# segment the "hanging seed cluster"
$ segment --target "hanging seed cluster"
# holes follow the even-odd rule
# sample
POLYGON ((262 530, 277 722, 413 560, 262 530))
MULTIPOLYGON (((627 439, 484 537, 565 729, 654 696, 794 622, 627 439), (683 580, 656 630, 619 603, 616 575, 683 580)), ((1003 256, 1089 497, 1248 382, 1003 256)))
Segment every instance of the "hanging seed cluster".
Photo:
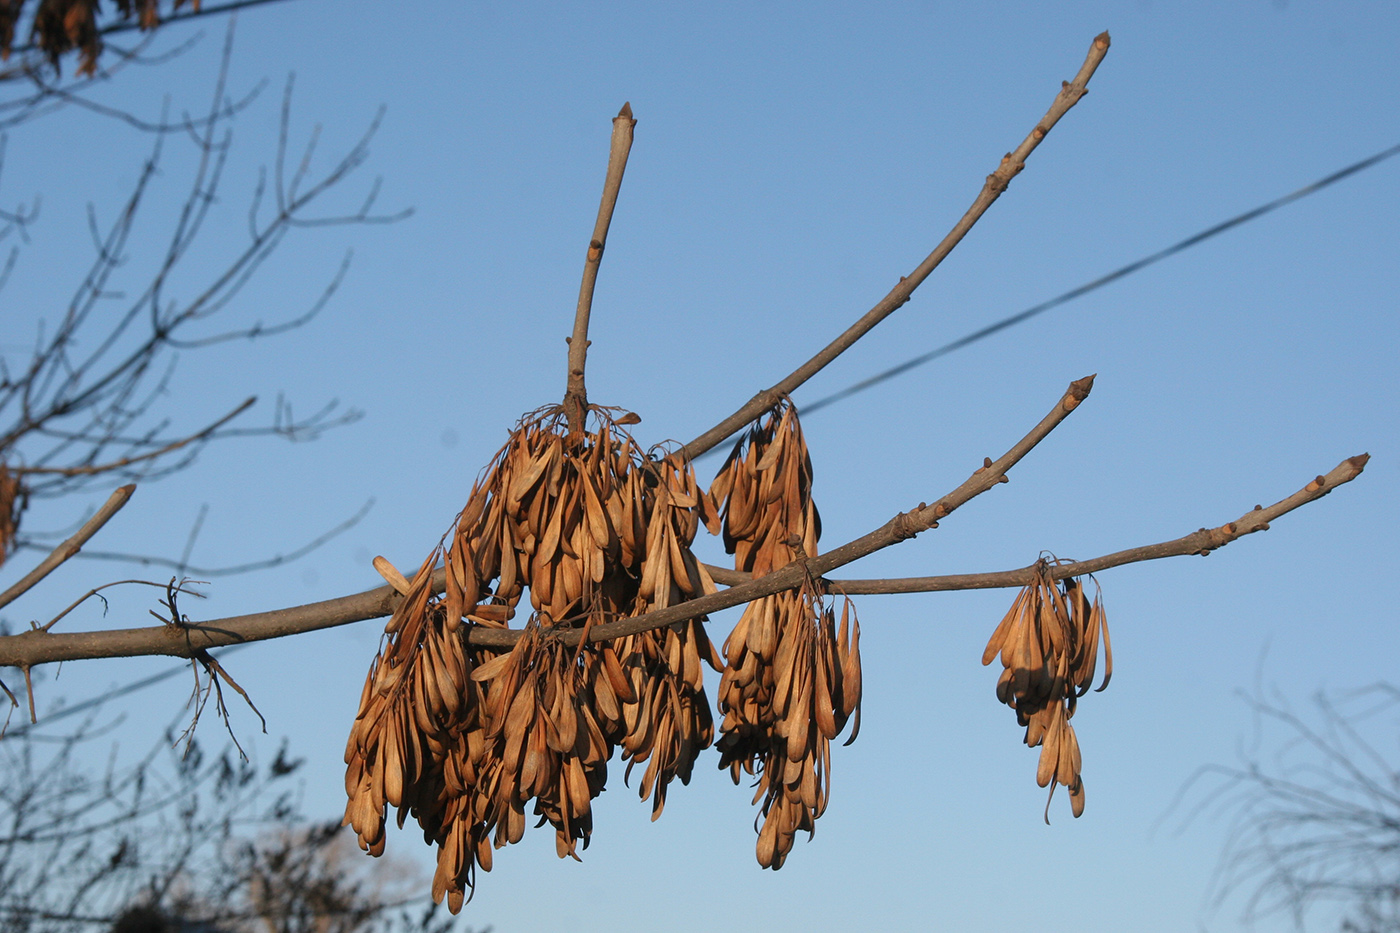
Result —
MULTIPOLYGON (((828 802, 831 743, 854 715, 851 742, 858 731, 861 688, 858 623, 850 601, 845 599, 838 633, 832 608, 817 594, 815 581, 809 581, 798 591, 785 591, 750 602, 724 645, 727 663, 720 682, 718 700, 723 719, 717 748, 736 785, 744 773, 756 777, 755 803, 761 803, 756 859, 763 868, 780 869, 799 830, 812 833, 828 802)), ((821 521, 811 497, 812 465, 794 407, 786 401, 738 442, 709 491, 723 509, 722 538, 738 569, 759 576, 817 552, 821 521)))
MULTIPOLYGON (((625 429, 637 416, 589 405, 587 425, 570 425, 561 406, 526 415, 480 477, 454 526, 409 580, 380 557, 375 566, 403 596, 367 676, 346 751, 346 814, 366 852, 382 854, 389 807, 401 827, 410 814, 439 853, 432 894, 456 913, 475 889, 476 869, 491 870, 494 850, 522 839, 528 818, 554 828, 558 856, 578 859, 593 830, 591 803, 606 786, 608 763, 617 751, 657 819, 675 778, 688 783, 698 754, 713 743, 736 785, 748 774, 755 785, 757 858, 762 868, 781 868, 800 830, 812 834, 829 801, 831 743, 851 724, 850 744, 859 732, 862 685, 858 620, 850 600, 843 597, 839 621, 825 581, 808 577, 800 587, 749 602, 720 651, 708 640, 703 618, 595 644, 587 639, 592 626, 651 612, 717 591, 691 549, 700 526, 720 535, 738 570, 757 577, 817 554, 821 520, 811 497, 812 465, 794 406, 785 400, 741 437, 708 492, 700 489, 688 462, 641 449, 625 429), (528 592, 529 618, 510 651, 470 645, 463 625, 507 628, 528 592), (702 684, 705 663, 719 671, 719 740, 702 684), (558 637, 566 631, 581 636, 573 648, 558 637)), ((1015 710, 1028 746, 1041 748, 1037 777, 1041 787, 1067 786, 1075 817, 1085 805, 1080 750, 1071 719, 1094 677, 1102 637, 1107 687, 1113 660, 1100 596, 1090 603, 1079 578, 1055 582, 1052 561, 1042 560, 987 644, 982 663, 1002 658, 997 698, 1015 710)), ((0 517, 16 514, 17 483, 0 466, 0 517)))
POLYGON ((688 781, 696 755, 713 742, 713 722, 703 690, 701 663, 722 664, 700 621, 623 638, 602 647, 585 642, 588 627, 670 605, 716 589, 690 548, 701 521, 718 531, 718 511, 697 485, 691 468, 674 457, 651 458, 622 428, 639 418, 590 406, 594 430, 569 431, 562 409, 553 406, 526 417, 488 467, 449 535, 409 583, 384 562, 375 564, 406 596, 386 628, 388 638, 370 670, 347 748, 347 819, 371 854, 382 852, 386 807, 397 807, 399 824, 411 813, 439 852, 432 894, 456 912, 474 888, 476 866, 490 870, 493 850, 521 839, 527 807, 555 829, 557 854, 576 858, 592 832, 591 802, 605 787, 607 762, 619 746, 629 768, 646 763, 639 787, 659 817, 671 780, 688 781), (532 611, 522 636, 508 653, 466 647, 461 623, 504 627, 528 590, 532 611), (569 629, 584 629, 584 645, 568 649, 554 635, 569 629), (441 556, 447 585, 443 597, 433 596, 432 571, 441 556))
POLYGON ((1071 721, 1078 699, 1089 691, 1095 672, 1101 637, 1104 645, 1105 671, 1100 691, 1106 687, 1112 674, 1112 650, 1100 592, 1091 605, 1079 579, 1067 578, 1057 585, 1050 572, 1051 563, 1043 559, 1036 563, 1036 580, 1021 591, 988 642, 981 661, 985 666, 1000 654, 1003 669, 996 687, 997 698, 1015 710, 1018 723, 1026 728, 1025 745, 1041 748, 1036 778, 1041 787, 1050 786, 1051 799, 1058 784, 1068 787, 1073 815, 1077 817, 1083 813, 1084 801, 1080 747, 1071 721))
MULTIPOLYGON (((467 790, 477 786, 477 765, 485 759, 487 696, 470 674, 491 655, 477 649, 468 650, 449 622, 443 604, 433 593, 432 571, 440 552, 436 550, 422 565, 410 584, 384 563, 376 564, 405 597, 385 628, 387 637, 367 676, 357 716, 347 742, 345 787, 349 798, 344 819, 357 833, 361 847, 376 857, 384 852, 386 807, 397 807, 400 827, 410 811, 417 817, 427 840, 439 844, 439 875, 444 861, 461 860, 464 845, 490 865, 489 827, 465 820, 472 832, 460 833, 459 817, 480 807, 484 801, 467 790)), ((501 627, 507 614, 504 606, 480 606, 473 621, 501 627)), ((470 885, 474 862, 459 871, 470 885)), ((510 821, 500 820, 503 834, 510 834, 510 821)))

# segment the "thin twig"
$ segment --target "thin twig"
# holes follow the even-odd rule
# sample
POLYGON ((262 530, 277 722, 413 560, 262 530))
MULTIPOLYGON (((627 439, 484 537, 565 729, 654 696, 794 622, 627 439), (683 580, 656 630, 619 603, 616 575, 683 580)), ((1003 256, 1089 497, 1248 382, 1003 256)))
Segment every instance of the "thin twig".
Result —
POLYGON ((126 457, 103 464, 65 467, 16 467, 12 472, 29 475, 41 474, 45 475, 76 476, 94 475, 124 468, 133 464, 158 458, 197 441, 208 437, 256 403, 256 397, 250 397, 232 411, 200 431, 172 442, 154 451, 126 457))
POLYGON ((1108 32, 1095 37, 1084 63, 1073 81, 1065 82, 1048 111, 1019 146, 1003 158, 1000 166, 988 176, 980 192, 969 209, 933 251, 915 270, 905 277, 877 304, 826 347, 776 385, 759 393, 733 414, 686 445, 679 453, 692 460, 721 443, 735 432, 769 410, 784 396, 789 395, 907 301, 914 291, 956 246, 982 215, 1006 189, 1011 179, 1024 168, 1025 161, 1064 114, 1087 93, 1087 83, 1107 53, 1110 42, 1108 32))
POLYGON ((31 675, 31 668, 28 664, 21 667, 25 681, 31 725, 37 724, 36 708, 31 675))
MULTIPOLYGON (((92 596, 98 596, 103 600, 105 615, 106 598, 100 596, 102 590, 121 585, 143 585, 161 588, 168 588, 168 584, 136 579, 115 581, 101 585, 90 590, 72 603, 52 619, 43 625, 32 624, 33 628, 40 631, 50 631, 57 622, 92 596)), ((182 582, 180 591, 197 596, 203 596, 196 591, 183 589, 184 585, 182 582)))
POLYGON ((180 738, 187 739, 187 752, 193 740, 193 734, 211 691, 216 699, 216 713, 223 722, 230 737, 243 760, 247 761, 248 757, 232 728, 230 716, 219 682, 220 678, 240 694, 261 722, 262 732, 266 733, 266 721, 247 693, 227 672, 209 652, 201 650, 192 655, 191 664, 195 672, 195 692, 191 699, 195 706, 192 721, 180 738), (209 678, 201 697, 198 673, 198 668, 202 664, 209 678))
POLYGON ((176 566, 177 576, 186 574, 195 545, 210 507, 207 502, 202 504, 196 519, 192 526, 179 561, 176 566))
MULTIPOLYGON (((190 701, 194 708, 191 722, 176 742, 186 739, 186 756, 193 745, 194 732, 211 693, 216 698, 216 714, 222 719, 231 738, 241 757, 246 761, 247 755, 235 735, 219 682, 220 677, 242 696, 262 722, 262 731, 266 734, 266 721, 246 692, 206 649, 191 649, 189 656, 195 684, 190 701), (202 665, 208 676, 208 682, 201 692, 199 669, 202 665)), ((203 594, 185 588, 190 581, 173 577, 166 586, 166 596, 163 603, 169 618, 152 610, 151 614, 164 622, 167 630, 175 632, 189 632, 190 620, 178 610, 178 595, 186 593, 203 598, 203 594)))
POLYGON ((587 405, 585 382, 586 355, 589 342, 587 337, 593 296, 607 236, 633 139, 635 121, 629 103, 625 103, 613 123, 608 165, 599 211, 588 247, 572 335, 569 339, 567 389, 564 403, 572 433, 583 431, 583 420, 587 405))
MULTIPOLYGON (((19 702, 15 695, 4 682, 0 679, 0 689, 8 698, 12 705, 11 711, 19 706, 19 702)), ((9 720, 9 714, 8 711, 4 725, 0 727, 0 737, 4 737, 9 720)))
MULTIPOLYGON (((79 557, 86 560, 120 561, 148 566, 162 566, 170 568, 181 574, 190 574, 203 578, 244 574, 293 562, 318 549, 337 536, 359 523, 368 513, 376 501, 371 496, 354 515, 305 544, 287 553, 279 553, 266 559, 219 567, 198 567, 188 563, 188 552, 179 560, 153 555, 100 551, 84 551, 79 557)), ((26 547, 33 545, 21 544, 26 547)))
MULTIPOLYGON (((1177 556, 1196 555, 1204 556, 1244 535, 1269 529, 1269 523, 1284 514, 1323 496, 1361 474, 1369 458, 1369 454, 1361 454, 1344 461, 1326 475, 1317 477, 1297 493, 1267 508, 1257 507, 1237 520, 1215 528, 1205 528, 1173 540, 1124 550, 1086 560, 1049 565, 1047 569, 1052 579, 1061 580, 1132 563, 1177 556)), ((877 579, 831 579, 827 583, 847 595, 869 595, 1019 587, 1033 583, 1038 572, 1039 562, 1022 568, 997 572, 877 579)), ((754 578, 742 571, 705 565, 715 582, 730 585, 747 583, 754 578)))
POLYGON ((4 607, 29 590, 55 569, 80 551, 82 546, 116 514, 127 502, 136 488, 135 484, 129 484, 114 491, 104 505, 71 537, 58 546, 31 571, 0 595, 0 607, 4 607))

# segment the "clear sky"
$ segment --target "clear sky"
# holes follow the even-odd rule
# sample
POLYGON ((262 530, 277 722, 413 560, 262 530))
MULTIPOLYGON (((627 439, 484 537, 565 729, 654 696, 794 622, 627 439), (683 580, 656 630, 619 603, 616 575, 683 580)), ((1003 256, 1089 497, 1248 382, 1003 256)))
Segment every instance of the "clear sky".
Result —
MULTIPOLYGON (((373 555, 413 568, 436 542, 518 415, 563 396, 566 336, 603 176, 611 117, 630 100, 639 124, 594 303, 589 396, 639 412, 643 440, 690 439, 806 359, 909 272, 962 213, 1003 153, 1023 139, 1104 28, 1114 43, 1090 88, 976 229, 905 307, 795 396, 799 405, 1072 287, 1400 141, 1400 7, 1386 2, 747 4, 397 4, 298 0, 246 12, 238 21, 232 89, 272 84, 238 123, 230 175, 194 265, 207 270, 240 244, 255 173, 274 156, 280 86, 294 69, 293 143, 323 123, 317 165, 328 165, 388 105, 368 163, 335 197, 349 206, 382 174, 382 206, 416 213, 396 226, 298 231, 227 314, 241 323, 294 316, 312 302, 349 246, 356 258, 344 286, 314 323, 273 341, 230 344, 182 359, 165 414, 193 430, 255 393, 265 421, 279 391, 306 413, 334 397, 366 417, 311 444, 229 440, 177 476, 144 486, 92 547, 178 556, 202 503, 210 506, 193 562, 219 566, 290 550, 375 500, 361 524, 293 566, 216 581, 198 615, 219 616, 297 604, 374 587, 373 555)), ((497 929, 846 929, 1241 930, 1239 898, 1214 907, 1209 890, 1230 814, 1172 802, 1202 765, 1236 763, 1254 728, 1238 692, 1262 683, 1301 708, 1312 694, 1394 679, 1400 636, 1393 596, 1400 537, 1400 317, 1400 158, 804 420, 829 547, 947 491, 1033 426, 1074 378, 1099 373, 1093 396, 997 488, 928 533, 847 570, 866 577, 1022 567, 1044 550, 1075 559, 1172 538, 1285 497, 1353 453, 1374 457, 1358 481, 1211 556, 1129 566, 1101 575, 1115 647, 1115 681, 1078 708, 1088 810, 1076 821, 1061 798, 1045 826, 1034 762, 979 653, 1015 594, 1005 591, 861 599, 866 695, 860 740, 834 752, 831 808, 775 875, 754 862, 751 797, 703 758, 690 787, 675 789, 658 824, 614 770, 583 864, 557 861, 546 830, 499 854, 464 916, 497 929)), ((3 296, 0 343, 17 360, 40 315, 62 305, 89 261, 85 204, 110 219, 136 175, 151 140, 96 116, 70 112, 10 132, 0 196, 7 206, 43 193, 43 214, 3 296)), ((240 650, 228 663, 269 721, 255 747, 269 755, 283 735, 306 757, 305 806, 316 816, 340 812, 342 746, 382 625, 366 623, 240 650)), ((206 106, 223 25, 205 19, 202 43, 178 61, 116 79, 101 98, 147 115, 206 106)), ((131 288, 168 231, 191 166, 189 146, 174 139, 129 264, 131 288)), ((9 613, 11 623, 54 613, 85 588, 128 571, 75 560, 9 613)), ((71 701, 171 664, 148 660, 72 663, 41 695, 71 701)), ((179 678, 126 700, 125 748, 144 747, 186 698, 179 678)), ((65 628, 142 625, 150 602, 137 593, 63 622, 65 628)), ((38 503, 26 518, 35 529, 64 527, 101 501, 38 503)), ((390 851, 428 854, 408 832, 390 851)), ((0 571, 9 582, 34 558, 21 555, 0 571)), ((711 622, 717 638, 738 618, 731 610, 711 622)), ((1395 722, 1385 721, 1382 747, 1395 754, 1395 722)))

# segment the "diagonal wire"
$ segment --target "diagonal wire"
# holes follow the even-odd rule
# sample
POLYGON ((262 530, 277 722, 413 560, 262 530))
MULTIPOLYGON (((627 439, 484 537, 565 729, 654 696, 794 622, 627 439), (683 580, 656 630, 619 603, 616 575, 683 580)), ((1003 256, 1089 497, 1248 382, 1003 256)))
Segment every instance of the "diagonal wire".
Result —
POLYGON ((1400 143, 1313 182, 1288 194, 1212 226, 1159 251, 1137 260, 1055 297, 1000 320, 951 342, 901 363, 813 402, 800 406, 803 415, 807 415, 983 339, 1071 301, 1236 227, 1314 193, 1400 153, 1400 143))

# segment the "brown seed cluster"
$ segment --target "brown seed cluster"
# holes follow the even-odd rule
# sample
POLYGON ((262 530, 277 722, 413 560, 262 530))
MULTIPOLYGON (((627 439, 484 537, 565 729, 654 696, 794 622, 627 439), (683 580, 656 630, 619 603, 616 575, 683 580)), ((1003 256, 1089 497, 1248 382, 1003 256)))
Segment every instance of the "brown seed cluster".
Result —
POLYGON ((397 807, 400 826, 411 812, 439 853, 432 894, 456 912, 474 887, 475 867, 490 870, 492 849, 519 841, 525 829, 525 807, 555 828, 557 853, 576 858, 592 832, 590 801, 604 789, 607 763, 618 746, 631 767, 646 762, 640 788, 659 816, 672 778, 688 781, 696 755, 713 741, 713 722, 703 690, 701 663, 722 664, 699 620, 598 645, 569 648, 552 635, 660 608, 716 589, 689 548, 701 521, 718 530, 717 511, 685 462, 644 453, 624 429, 639 418, 590 406, 595 430, 571 432, 559 407, 527 415, 478 481, 454 529, 409 583, 383 561, 375 564, 406 595, 387 627, 388 639, 372 666, 347 747, 347 819, 372 855, 382 851, 386 806, 397 807), (528 589, 532 612, 523 636, 508 653, 468 648, 459 631, 462 622, 502 627, 528 589), (446 593, 433 596, 432 573, 440 556, 445 560, 446 593))
MULTIPOLYGON (((476 869, 491 870, 494 850, 522 839, 527 815, 554 828, 558 856, 578 858, 593 832, 591 803, 604 789, 613 752, 642 773, 637 788, 659 818, 672 780, 688 783, 698 753, 713 743, 736 785, 745 773, 754 778, 758 861, 763 868, 781 868, 800 830, 811 835, 829 800, 831 742, 851 723, 850 745, 859 731, 862 684, 858 621, 851 601, 843 598, 839 626, 828 582, 808 574, 799 587, 751 601, 719 652, 707 637, 702 618, 597 644, 587 640, 590 627, 647 613, 717 591, 691 547, 701 525, 722 538, 738 569, 756 578, 816 555, 821 523, 811 495, 813 470, 795 408, 785 399, 741 437, 708 492, 699 488, 690 465, 676 456, 642 450, 624 428, 640 418, 589 405, 584 423, 572 423, 560 405, 526 415, 480 477, 454 526, 409 580, 380 557, 374 565, 402 595, 367 677, 346 752, 347 822, 370 854, 382 854, 388 808, 395 807, 400 827, 411 814, 439 855, 432 896, 456 913, 474 890, 476 869), (470 646, 464 626, 506 627, 528 592, 530 613, 519 639, 509 651, 470 646), (704 693, 703 664, 719 670, 720 739, 704 693), (570 648, 560 634, 581 635, 570 648)), ((1094 677, 1102 637, 1107 687, 1113 662, 1101 597, 1090 603, 1079 578, 1054 579, 1062 561, 1044 558, 988 642, 982 663, 1002 659, 997 697, 1015 710, 1028 746, 1041 748, 1037 777, 1041 787, 1067 785, 1075 817, 1084 807, 1081 756, 1071 717, 1094 677)), ((12 505, 18 487, 0 466, 0 511, 12 505)))
POLYGON ((0 565, 3 565, 12 545, 17 529, 24 502, 24 497, 19 478, 4 465, 0 463, 0 565))
MULTIPOLYGON (((79 50, 80 56, 79 75, 94 75, 103 46, 102 33, 115 23, 108 21, 99 25, 100 0, 39 0, 31 22, 29 42, 40 49, 51 64, 57 66, 61 57, 70 50, 79 50)), ((134 15, 141 30, 154 29, 160 24, 159 0, 116 0, 116 10, 119 20, 128 20, 134 15)), ((0 60, 8 61, 13 48, 15 28, 21 16, 26 0, 4 0, 0 5, 0 60)), ((177 13, 188 0, 171 0, 171 14, 177 13)), ((191 0, 192 11, 199 12, 200 0, 191 0)))
MULTIPOLYGON (((717 748, 736 785, 744 772, 756 777, 755 804, 762 800, 756 857, 763 868, 780 869, 800 829, 811 834, 828 801, 831 742, 854 715, 852 738, 858 733, 861 690, 859 626, 849 599, 844 601, 839 634, 831 607, 821 598, 817 581, 810 580, 798 591, 782 592, 750 602, 724 645, 727 663, 719 686, 718 701, 723 720, 717 748)), ((794 407, 786 401, 738 442, 710 489, 715 502, 722 503, 724 547, 735 556, 736 568, 759 577, 802 557, 816 556, 821 523, 811 496, 812 466, 794 407)))
POLYGON ((1101 637, 1104 645, 1105 675, 1099 690, 1106 688, 1112 673, 1112 651, 1100 593, 1091 606, 1080 580, 1070 577, 1057 584, 1051 573, 1051 562, 1043 559, 1035 564, 1036 580, 1021 591, 988 642, 981 662, 987 666, 999 653, 1003 667, 996 689, 998 699, 1015 710, 1019 724, 1026 727, 1025 742, 1029 747, 1041 747, 1036 779, 1041 787, 1049 785, 1051 799, 1058 784, 1069 789, 1073 816, 1082 815, 1084 803, 1080 748, 1071 720, 1079 698, 1089 691, 1095 672, 1101 637))

